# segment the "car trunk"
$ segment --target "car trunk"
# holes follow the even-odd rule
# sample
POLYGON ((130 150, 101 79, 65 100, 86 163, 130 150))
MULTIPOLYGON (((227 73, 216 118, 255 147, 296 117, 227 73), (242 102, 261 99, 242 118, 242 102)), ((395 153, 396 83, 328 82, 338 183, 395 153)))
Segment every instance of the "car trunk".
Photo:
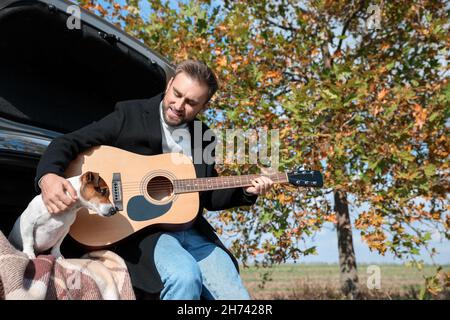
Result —
MULTIPOLYGON (((81 127, 92 121, 100 118, 112 111, 117 101, 150 97, 164 89, 166 81, 165 71, 149 57, 137 51, 140 46, 136 43, 133 48, 121 41, 127 36, 117 30, 106 30, 105 26, 112 27, 99 19, 91 19, 95 26, 82 21, 80 30, 69 30, 66 25, 69 15, 51 5, 41 2, 20 1, 0 11, 0 112, 2 116, 40 126, 60 132, 68 132, 81 127), (118 36, 121 40, 115 41, 118 36)), ((88 14, 83 12, 81 18, 88 14)))
MULTIPOLYGON (((59 0, 22 1, 0 0, 0 118, 41 129, 46 132, 48 142, 57 135, 75 130, 103 117, 114 110, 116 102, 124 100, 149 98, 164 89, 167 79, 174 70, 169 62, 137 41, 105 21, 83 11, 81 15, 81 29, 69 30, 66 24, 69 16, 65 10, 71 3, 59 0)), ((0 205, 2 209, 0 224, 1 230, 7 233, 11 227, 11 223, 22 211, 35 194, 33 182, 36 167, 40 153, 14 149, 14 143, 3 137, 3 142, 13 146, 8 149, 2 148, 0 135, 0 205)), ((34 136, 31 132, 26 132, 27 139, 34 136)))

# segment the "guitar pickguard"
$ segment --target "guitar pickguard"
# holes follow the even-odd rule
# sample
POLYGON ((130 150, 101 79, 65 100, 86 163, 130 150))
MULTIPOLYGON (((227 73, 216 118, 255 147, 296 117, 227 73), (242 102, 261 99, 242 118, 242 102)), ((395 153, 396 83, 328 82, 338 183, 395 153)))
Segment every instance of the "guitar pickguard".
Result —
POLYGON ((170 210, 172 206, 172 202, 165 204, 161 205, 157 205, 150 202, 143 196, 139 195, 140 196, 135 196, 131 198, 128 202, 127 207, 127 213, 130 219, 137 221, 144 221, 154 219, 159 217, 163 215, 170 210))

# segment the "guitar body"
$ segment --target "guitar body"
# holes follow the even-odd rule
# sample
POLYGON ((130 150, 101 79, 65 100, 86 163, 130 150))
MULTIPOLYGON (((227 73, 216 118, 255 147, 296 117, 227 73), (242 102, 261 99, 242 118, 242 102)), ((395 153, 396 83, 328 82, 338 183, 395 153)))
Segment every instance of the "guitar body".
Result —
POLYGON ((111 217, 103 217, 85 208, 79 210, 77 217, 70 230, 70 234, 76 241, 89 248, 104 248, 122 240, 146 227, 153 226, 169 230, 181 230, 187 228, 193 223, 199 208, 199 192, 174 194, 172 181, 176 179, 196 179, 195 169, 190 158, 183 155, 170 153, 152 156, 146 156, 140 155, 109 146, 99 146, 90 149, 80 155, 71 162, 65 173, 66 177, 76 176, 88 171, 97 172, 105 180, 111 192, 110 198, 112 203, 116 192, 120 192, 121 210, 111 217), (119 178, 120 188, 113 188, 113 179, 119 178))

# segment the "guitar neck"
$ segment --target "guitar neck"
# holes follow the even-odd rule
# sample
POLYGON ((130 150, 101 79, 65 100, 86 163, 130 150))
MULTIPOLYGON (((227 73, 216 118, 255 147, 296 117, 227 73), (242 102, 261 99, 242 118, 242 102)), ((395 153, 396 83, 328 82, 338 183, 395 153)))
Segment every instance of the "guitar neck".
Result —
POLYGON ((187 193, 222 189, 242 187, 246 187, 252 185, 251 181, 256 178, 261 176, 265 176, 270 178, 274 183, 288 183, 288 178, 286 173, 276 173, 267 175, 265 174, 259 174, 235 176, 228 176, 214 177, 190 179, 178 179, 173 181, 174 191, 175 194, 187 193))

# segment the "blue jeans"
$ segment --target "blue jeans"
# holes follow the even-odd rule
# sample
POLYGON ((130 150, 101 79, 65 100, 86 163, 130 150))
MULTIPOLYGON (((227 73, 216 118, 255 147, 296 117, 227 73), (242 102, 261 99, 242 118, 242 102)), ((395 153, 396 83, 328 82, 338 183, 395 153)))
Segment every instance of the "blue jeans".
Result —
POLYGON ((221 300, 235 299, 248 300, 250 297, 229 255, 222 249, 210 241, 193 228, 189 230, 177 232, 167 232, 161 235, 157 242, 155 249, 155 264, 164 285, 160 295, 161 300, 199 300, 200 297, 210 300, 216 299, 221 300))

